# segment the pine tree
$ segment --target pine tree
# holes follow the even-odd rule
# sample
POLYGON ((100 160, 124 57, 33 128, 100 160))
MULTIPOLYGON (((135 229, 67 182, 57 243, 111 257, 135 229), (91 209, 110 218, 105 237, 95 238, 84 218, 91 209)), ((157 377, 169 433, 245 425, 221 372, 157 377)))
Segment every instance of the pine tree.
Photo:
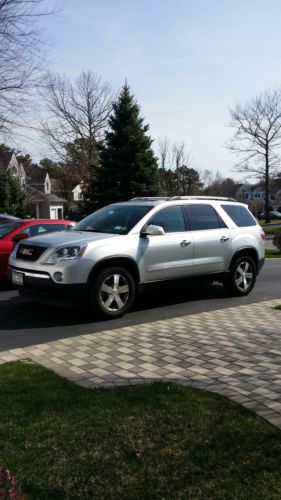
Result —
POLYGON ((100 158, 100 166, 93 169, 93 188, 96 206, 100 206, 123 200, 125 201, 136 196, 151 196, 159 194, 159 181, 157 163, 156 158, 151 147, 152 143, 152 139, 147 134, 149 126, 144 124, 144 120, 140 116, 140 109, 126 82, 123 88, 118 99, 113 105, 113 111, 109 119, 109 129, 106 133, 104 145, 101 147, 100 158))

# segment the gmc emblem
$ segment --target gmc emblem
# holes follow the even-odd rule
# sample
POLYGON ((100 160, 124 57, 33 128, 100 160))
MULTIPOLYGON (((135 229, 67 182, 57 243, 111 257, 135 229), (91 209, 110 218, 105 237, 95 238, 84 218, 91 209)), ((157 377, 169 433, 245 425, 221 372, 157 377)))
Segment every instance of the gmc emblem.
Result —
POLYGON ((25 248, 21 248, 20 250, 20 254, 23 255, 32 256, 33 252, 33 249, 25 248))

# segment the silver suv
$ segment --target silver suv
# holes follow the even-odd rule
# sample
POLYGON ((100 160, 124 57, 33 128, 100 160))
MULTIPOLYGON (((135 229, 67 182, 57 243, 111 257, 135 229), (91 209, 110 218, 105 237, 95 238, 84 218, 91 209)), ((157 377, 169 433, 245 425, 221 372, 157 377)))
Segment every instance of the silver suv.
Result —
POLYGON ((12 283, 17 286, 21 294, 39 301, 59 303, 59 299, 87 304, 95 314, 110 317, 119 317, 131 308, 137 291, 145 283, 183 278, 204 278, 206 282, 220 281, 228 291, 236 295, 247 295, 253 288, 258 274, 264 262, 264 233, 246 206, 230 198, 198 197, 139 198, 106 206, 85 218, 70 231, 49 234, 28 239, 17 246, 10 258, 10 275, 12 283))

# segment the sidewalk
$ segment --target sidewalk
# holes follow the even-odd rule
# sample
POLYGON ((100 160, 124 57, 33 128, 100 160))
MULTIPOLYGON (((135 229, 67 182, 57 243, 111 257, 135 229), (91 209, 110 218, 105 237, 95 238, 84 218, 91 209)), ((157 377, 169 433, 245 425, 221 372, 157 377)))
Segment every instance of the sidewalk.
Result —
POLYGON ((96 333, 78 336, 26 348, 0 352, 0 363, 20 359, 29 358, 86 387, 107 387, 145 383, 156 380, 171 381, 209 390, 234 400, 254 411, 281 429, 281 312, 271 308, 281 303, 280 299, 192 315, 96 333))

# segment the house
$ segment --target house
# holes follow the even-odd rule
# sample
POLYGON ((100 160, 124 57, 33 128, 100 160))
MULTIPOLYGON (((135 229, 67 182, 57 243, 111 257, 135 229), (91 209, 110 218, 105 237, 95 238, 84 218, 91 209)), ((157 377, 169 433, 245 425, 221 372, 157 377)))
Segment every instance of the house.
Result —
POLYGON ((74 202, 78 202, 82 200, 83 199, 83 195, 82 182, 78 183, 80 184, 75 185, 75 186, 72 190, 73 200, 74 202))
POLYGON ((0 173, 3 172, 8 172, 13 176, 19 180, 20 184, 24 190, 26 183, 26 175, 22 163, 19 162, 14 152, 7 151, 9 152, 0 152, 0 173))
POLYGON ((47 172, 41 167, 33 164, 25 167, 26 179, 26 191, 27 203, 31 211, 30 216, 38 218, 60 219, 64 218, 64 207, 67 201, 53 192, 52 187, 52 182, 47 172))
MULTIPOLYGON (((236 195, 236 199, 241 202, 247 204, 249 208, 255 216, 257 216, 264 211, 265 205, 265 186, 261 183, 255 185, 247 184, 240 184, 237 190, 236 195)), ((270 192, 270 208, 278 211, 281 207, 281 189, 270 192)))

